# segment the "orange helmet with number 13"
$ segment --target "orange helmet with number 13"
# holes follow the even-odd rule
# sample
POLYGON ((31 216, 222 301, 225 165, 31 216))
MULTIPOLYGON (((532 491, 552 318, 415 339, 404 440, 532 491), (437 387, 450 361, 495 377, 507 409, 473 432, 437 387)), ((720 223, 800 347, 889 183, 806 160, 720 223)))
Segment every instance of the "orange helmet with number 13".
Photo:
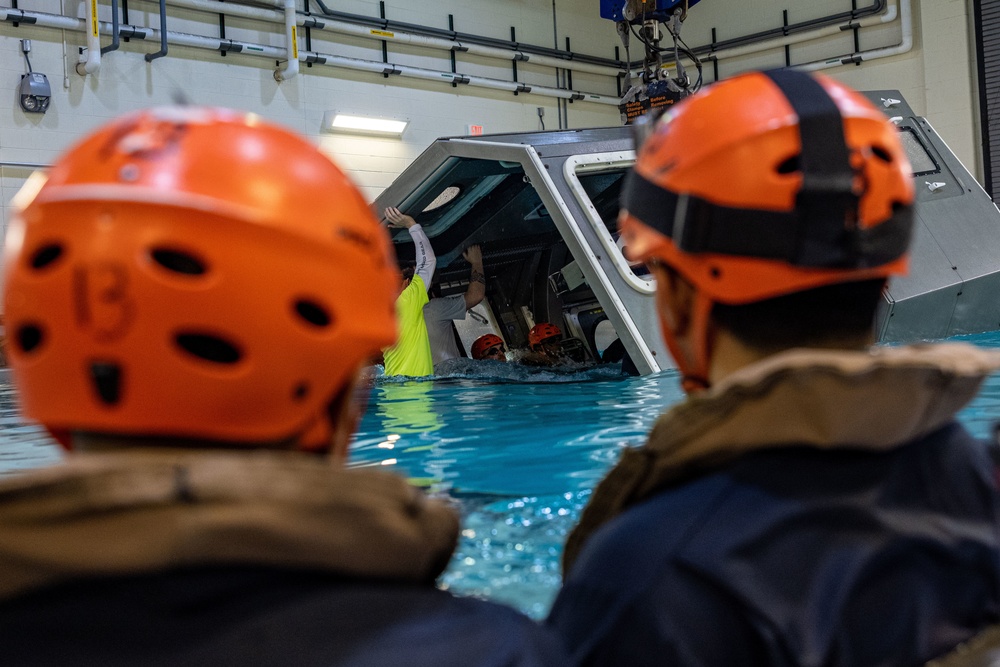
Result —
POLYGON ((166 107, 127 115, 96 130, 62 156, 43 179, 33 179, 18 196, 5 250, 5 314, 12 366, 25 415, 44 424, 65 443, 70 432, 176 437, 239 443, 287 442, 305 449, 327 449, 331 430, 328 406, 351 382, 361 364, 395 339, 394 297, 399 278, 390 244, 356 187, 329 159, 305 139, 251 115, 228 110, 192 107, 166 107), (363 280, 366 290, 352 287, 363 280))

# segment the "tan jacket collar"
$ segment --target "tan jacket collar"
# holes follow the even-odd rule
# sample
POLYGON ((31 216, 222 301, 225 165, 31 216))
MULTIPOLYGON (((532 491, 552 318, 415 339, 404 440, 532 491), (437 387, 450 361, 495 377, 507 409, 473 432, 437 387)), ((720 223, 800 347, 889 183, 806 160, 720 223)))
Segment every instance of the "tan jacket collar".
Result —
POLYGON ((985 376, 1000 367, 1000 352, 985 350, 966 344, 950 343, 876 349, 866 352, 797 349, 774 355, 727 377, 723 382, 677 405, 658 419, 646 445, 658 453, 661 466, 677 467, 702 458, 787 445, 809 445, 821 448, 851 447, 865 449, 888 449, 928 433, 951 421, 956 413, 976 395, 985 376))
POLYGON ((565 548, 564 565, 568 566, 585 539, 595 528, 665 485, 748 452, 791 445, 876 450, 887 450, 916 439, 948 423, 976 394, 986 376, 1000 367, 1000 353, 960 343, 875 349, 865 352, 796 349, 774 355, 727 377, 724 381, 675 406, 657 420, 645 447, 624 451, 621 460, 599 485, 565 548))
POLYGON ((70 456, 65 464, 0 482, 0 599, 46 584, 72 578, 115 575, 210 564, 259 564, 325 570, 350 576, 429 583, 445 568, 457 540, 458 522, 453 511, 429 499, 397 476, 374 471, 337 469, 326 460, 299 454, 264 452, 202 452, 152 449, 70 456))

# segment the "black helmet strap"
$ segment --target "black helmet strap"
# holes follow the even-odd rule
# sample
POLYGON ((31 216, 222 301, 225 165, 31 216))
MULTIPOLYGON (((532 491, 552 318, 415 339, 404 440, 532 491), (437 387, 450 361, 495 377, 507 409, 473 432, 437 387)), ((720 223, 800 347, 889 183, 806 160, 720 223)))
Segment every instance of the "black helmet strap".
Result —
POLYGON ((782 92, 797 115, 801 144, 799 167, 803 180, 795 202, 801 224, 798 235, 797 262, 808 266, 855 265, 857 260, 851 257, 850 235, 857 223, 858 198, 853 189, 855 173, 850 164, 850 153, 845 141, 843 119, 835 103, 816 79, 806 73, 790 69, 763 71, 782 92))

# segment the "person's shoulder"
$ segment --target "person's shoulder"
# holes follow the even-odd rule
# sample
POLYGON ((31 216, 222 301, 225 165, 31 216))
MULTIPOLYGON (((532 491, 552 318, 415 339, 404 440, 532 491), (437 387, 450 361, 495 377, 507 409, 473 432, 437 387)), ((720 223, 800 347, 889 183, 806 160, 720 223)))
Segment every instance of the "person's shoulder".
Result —
POLYGON ((379 643, 383 646, 394 644, 407 649, 407 664, 420 665, 494 665, 499 664, 526 667, 558 666, 569 664, 557 635, 551 630, 514 609, 495 603, 478 599, 455 596, 439 590, 424 599, 423 613, 413 616, 403 625, 382 635, 379 643))
POLYGON ((409 305, 418 305, 422 308, 428 301, 427 292, 423 278, 416 273, 400 295, 398 300, 404 304, 409 305))
POLYGON ((732 482, 721 470, 677 486, 666 488, 629 507, 599 528, 589 539, 586 550, 581 556, 581 565, 589 561, 589 567, 614 569, 630 559, 637 559, 644 554, 651 555, 652 545, 661 554, 677 550, 697 532, 714 509, 715 499, 726 493, 732 482), (591 556, 585 559, 588 550, 591 556))

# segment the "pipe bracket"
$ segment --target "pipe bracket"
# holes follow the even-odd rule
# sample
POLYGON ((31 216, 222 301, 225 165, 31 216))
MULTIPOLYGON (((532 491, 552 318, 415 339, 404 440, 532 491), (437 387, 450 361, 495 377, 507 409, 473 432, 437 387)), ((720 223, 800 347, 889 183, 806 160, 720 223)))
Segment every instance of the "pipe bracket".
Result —
POLYGON ((37 17, 26 15, 23 10, 10 9, 8 12, 6 20, 16 25, 20 23, 28 25, 37 23, 37 17), (15 11, 20 11, 20 17, 14 17, 10 15, 15 11))

